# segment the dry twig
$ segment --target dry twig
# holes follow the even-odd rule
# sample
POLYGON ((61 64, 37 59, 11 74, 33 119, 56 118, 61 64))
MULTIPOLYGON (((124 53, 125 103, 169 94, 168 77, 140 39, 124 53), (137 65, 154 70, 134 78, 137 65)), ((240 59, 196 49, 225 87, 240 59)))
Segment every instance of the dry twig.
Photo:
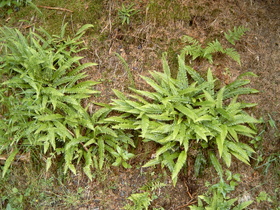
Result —
POLYGON ((38 5, 40 6, 36 6, 38 7, 52 10, 56 10, 65 11, 73 13, 73 11, 65 8, 54 7, 44 6, 38 5))

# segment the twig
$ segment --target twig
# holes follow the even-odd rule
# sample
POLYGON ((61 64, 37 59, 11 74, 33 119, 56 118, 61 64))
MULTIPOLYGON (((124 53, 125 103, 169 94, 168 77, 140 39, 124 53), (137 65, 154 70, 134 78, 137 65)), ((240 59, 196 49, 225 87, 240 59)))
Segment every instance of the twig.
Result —
POLYGON ((184 182, 185 187, 187 188, 187 192, 190 198, 193 199, 193 197, 189 191, 188 184, 187 186, 186 182, 184 182))
POLYGON ((198 201, 194 201, 194 199, 191 199, 189 202, 183 205, 176 208, 176 210, 187 207, 188 206, 197 202, 198 201))
POLYGON ((56 7, 42 6, 40 5, 36 7, 38 7, 52 10, 58 10, 65 11, 73 13, 73 11, 68 9, 56 7))

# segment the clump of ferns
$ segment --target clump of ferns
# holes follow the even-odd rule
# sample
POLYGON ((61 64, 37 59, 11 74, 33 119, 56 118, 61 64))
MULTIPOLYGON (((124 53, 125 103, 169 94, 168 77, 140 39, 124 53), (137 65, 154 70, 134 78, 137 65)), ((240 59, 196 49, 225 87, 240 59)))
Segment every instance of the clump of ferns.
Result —
POLYGON ((244 110, 257 104, 238 102, 238 95, 255 93, 259 91, 251 88, 245 87, 250 81, 242 77, 246 75, 254 75, 251 73, 240 75, 234 82, 222 87, 216 87, 216 79, 214 79, 210 68, 205 79, 192 68, 185 64, 184 54, 180 54, 178 58, 179 67, 177 77, 173 78, 165 56, 163 56, 163 72, 150 72, 152 77, 141 77, 155 90, 153 92, 131 88, 134 93, 127 96, 119 91, 115 90, 114 91, 118 99, 112 101, 113 109, 119 112, 119 116, 111 117, 105 120, 115 124, 114 128, 124 130, 131 129, 139 132, 144 142, 152 141, 158 144, 159 146, 152 159, 145 164, 144 167, 153 166, 159 164, 163 167, 167 167, 171 171, 173 183, 176 184, 179 172, 186 165, 188 154, 192 149, 192 144, 197 144, 208 154, 208 158, 214 165, 217 170, 220 166, 216 153, 229 168, 233 156, 245 163, 249 165, 250 157, 254 150, 246 143, 240 141, 241 136, 253 137, 257 132, 249 125, 260 122, 249 114, 244 110))

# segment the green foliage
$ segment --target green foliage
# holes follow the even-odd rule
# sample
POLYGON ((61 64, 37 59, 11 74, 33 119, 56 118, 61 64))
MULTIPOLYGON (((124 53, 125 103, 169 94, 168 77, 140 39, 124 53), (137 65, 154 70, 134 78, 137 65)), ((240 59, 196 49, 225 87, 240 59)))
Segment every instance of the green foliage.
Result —
POLYGON ((271 197, 270 199, 269 193, 268 195, 265 191, 261 191, 257 197, 256 199, 259 204, 261 202, 264 201, 272 202, 271 197))
MULTIPOLYGON (((124 209, 126 209, 131 210, 129 209, 138 210, 144 210, 142 209, 148 210, 151 205, 151 202, 158 198, 158 197, 155 192, 156 190, 166 186, 167 185, 158 181, 154 181, 146 184, 139 189, 145 191, 142 193, 135 193, 130 195, 127 199, 128 199, 133 202, 133 206, 132 206, 128 204, 125 207, 124 205, 124 209)), ((159 210, 164 208, 153 208, 154 210, 159 209, 159 210)))
POLYGON ((14 10, 18 10, 20 7, 28 5, 34 6, 36 6, 32 4, 32 0, 1 0, 0 5, 0 9, 2 8, 6 10, 7 10, 7 14, 10 15, 14 10))
POLYGON ((228 33, 224 33, 225 37, 229 43, 232 43, 230 44, 235 45, 235 41, 241 40, 240 39, 245 33, 245 32, 249 31, 249 29, 243 26, 238 26, 240 27, 234 27, 233 31, 229 30, 228 29, 228 33))
MULTIPOLYGON (((195 39, 187 35, 182 38, 183 42, 185 42, 191 44, 186 46, 182 49, 181 53, 184 55, 188 55, 192 57, 192 60, 194 60, 201 57, 206 59, 211 63, 213 63, 213 56, 215 53, 219 53, 224 54, 228 56, 234 60, 239 64, 241 65, 240 56, 237 51, 233 48, 224 48, 221 43, 217 40, 207 43, 207 47, 202 47, 202 45, 195 39)), ((235 41, 239 40, 244 34, 244 33, 249 30, 244 27, 241 26, 237 28, 235 26, 233 31, 229 30, 228 34, 224 33, 226 38, 231 44, 235 45, 235 41)))
POLYGON ((43 154, 47 155, 46 162, 47 171, 56 157, 62 156, 64 160, 64 174, 69 170, 76 174, 75 163, 83 162, 83 170, 91 180, 91 167, 102 169, 105 160, 116 162, 127 168, 129 164, 125 162, 134 155, 126 151, 129 145, 133 145, 132 140, 120 130, 112 130, 107 122, 102 122, 111 110, 109 106, 103 108, 92 114, 87 113, 87 108, 81 105, 82 101, 99 92, 91 88, 99 82, 83 80, 87 77, 83 69, 97 64, 93 63, 80 64, 81 57, 72 55, 82 50, 80 38, 91 25, 85 25, 79 29, 74 38, 65 37, 65 31, 66 25, 63 25, 60 36, 52 36, 42 29, 38 30, 43 34, 31 32, 26 36, 16 29, 6 28, 0 28, 0 41, 3 48, 0 60, 1 66, 1 107, 2 113, 1 124, 6 125, 0 128, 2 135, 0 145, 0 153, 9 153, 2 175, 3 177, 18 151, 19 152, 37 147, 41 148, 43 154))
POLYGON ((203 195, 198 196, 198 205, 188 206, 192 210, 203 210, 205 209, 210 210, 214 209, 221 210, 228 210, 226 209, 239 210, 244 209, 250 205, 253 201, 246 201, 241 203, 235 204, 238 200, 238 198, 230 198, 227 194, 235 190, 235 186, 238 186, 237 182, 240 182, 240 175, 236 174, 232 176, 231 172, 227 171, 228 175, 227 176, 227 180, 231 182, 230 183, 226 183, 223 179, 218 183, 211 186, 207 182, 205 186, 209 187, 207 192, 203 195))
POLYGON ((126 209, 143 210, 143 209, 148 210, 149 205, 150 206, 152 199, 151 200, 149 192, 146 192, 142 193, 137 193, 133 194, 127 198, 132 201, 134 205, 133 206, 129 205, 127 205, 123 208, 126 209))
MULTIPOLYGON (((122 130, 131 129, 138 131, 144 142, 151 141, 158 143, 160 147, 155 154, 155 158, 146 163, 144 167, 152 166, 158 164, 169 169, 172 173, 173 184, 177 181, 178 174, 185 165, 189 150, 194 149, 210 151, 213 150, 218 150, 219 157, 222 158, 228 167, 231 165, 231 159, 232 155, 249 165, 249 156, 255 151, 246 144, 239 141, 240 136, 245 136, 252 137, 257 133, 248 125, 260 122, 244 111, 244 108, 250 107, 255 105, 236 101, 239 95, 244 94, 256 93, 258 91, 243 86, 249 83, 249 80, 242 79, 243 74, 234 82, 219 89, 215 86, 215 81, 209 68, 206 80, 193 69, 185 64, 184 60, 182 55, 178 56, 179 68, 177 78, 172 78, 168 64, 164 56, 163 59, 163 73, 157 72, 150 72, 153 78, 145 77, 141 77, 156 91, 152 92, 130 88, 135 93, 128 97, 116 90, 113 90, 118 98, 113 102, 113 109, 123 114, 105 120, 116 124, 113 128, 122 130)), ((211 155, 213 163, 215 155, 211 155)))
POLYGON ((118 15, 122 22, 122 26, 124 24, 130 24, 130 20, 131 16, 135 15, 138 11, 134 9, 133 8, 134 4, 132 4, 126 7, 123 3, 121 9, 118 10, 118 15))

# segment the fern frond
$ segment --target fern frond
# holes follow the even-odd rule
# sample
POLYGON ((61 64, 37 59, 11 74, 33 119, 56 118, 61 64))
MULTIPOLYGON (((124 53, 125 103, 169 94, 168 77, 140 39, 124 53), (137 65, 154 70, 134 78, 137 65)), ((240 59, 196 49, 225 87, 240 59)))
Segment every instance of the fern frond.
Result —
POLYGON ((92 154, 91 152, 85 152, 83 155, 83 156, 85 160, 85 166, 83 168, 84 173, 85 173, 90 180, 92 180, 92 176, 93 176, 91 171, 91 167, 93 167, 92 154))
POLYGON ((165 152, 169 150, 172 150, 173 148, 176 144, 175 142, 170 142, 166 144, 160 148, 156 151, 156 159, 158 157, 165 152))
POLYGON ((180 154, 178 158, 173 171, 172 174, 173 185, 175 186, 177 181, 178 174, 186 163, 187 158, 187 154, 185 150, 183 150, 180 154))
POLYGON ((199 42, 195 39, 194 38, 187 35, 185 35, 182 37, 182 41, 185 42, 187 42, 192 44, 195 45, 199 45, 199 42))
POLYGON ((98 147, 99 163, 99 169, 101 170, 103 167, 105 156, 105 144, 103 139, 101 138, 99 138, 98 141, 98 147))
POLYGON ((241 40, 240 39, 245 33, 245 32, 249 31, 249 29, 243 26, 238 26, 240 27, 234 27, 233 31, 229 30, 228 29, 228 33, 224 33, 225 37, 229 43, 230 42, 233 45, 235 45, 235 41, 241 40))
POLYGON ((231 91, 227 91, 224 95, 224 99, 227 99, 240 95, 252 94, 260 92, 258 90, 251 88, 237 88, 239 89, 235 89, 231 91))
POLYGON ((3 168, 2 177, 3 178, 7 172, 8 168, 10 167, 12 163, 15 158, 16 154, 17 155, 19 151, 16 147, 11 153, 11 155, 10 153, 7 159, 6 158, 5 164, 3 168))
POLYGON ((155 91, 161 94, 161 95, 168 96, 169 94, 166 90, 156 83, 155 81, 148 77, 142 76, 140 77, 145 80, 154 90, 157 90, 155 91))
POLYGON ((132 91, 138 94, 146 97, 156 101, 161 101, 162 99, 162 95, 158 93, 154 92, 153 94, 153 92, 138 90, 131 88, 130 88, 132 91))
POLYGON ((224 51, 224 53, 234 60, 235 61, 240 65, 241 65, 240 54, 233 48, 226 48, 224 51))
POLYGON ((222 167, 218 160, 213 152, 210 151, 209 154, 211 162, 213 165, 215 169, 219 176, 220 176, 221 180, 223 179, 223 172, 222 167))
POLYGON ((201 75, 199 73, 189 66, 186 66, 186 69, 188 73, 192 78, 194 81, 198 82, 198 84, 201 84, 205 81, 203 77, 201 77, 201 75))
POLYGON ((188 80, 186 72, 186 68, 185 61, 182 55, 178 55, 178 61, 179 67, 177 75, 177 78, 178 84, 177 84, 180 89, 186 89, 188 86, 188 80))
POLYGON ((212 54, 218 52, 224 53, 224 50, 221 44, 218 40, 214 40, 216 41, 213 41, 207 44, 207 46, 204 50, 204 52, 203 57, 208 59, 210 63, 213 63, 212 54))

